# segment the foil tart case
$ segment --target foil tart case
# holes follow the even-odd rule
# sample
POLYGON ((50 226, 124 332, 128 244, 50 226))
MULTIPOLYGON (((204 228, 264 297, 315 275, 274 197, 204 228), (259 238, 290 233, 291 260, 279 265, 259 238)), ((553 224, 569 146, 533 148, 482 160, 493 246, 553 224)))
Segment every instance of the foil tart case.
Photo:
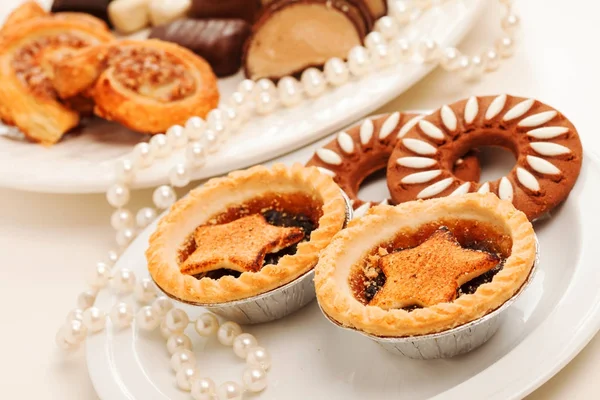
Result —
MULTIPOLYGON (((282 318, 298 310, 314 300, 316 296, 314 284, 314 270, 312 269, 303 275, 285 285, 262 294, 244 299, 221 303, 198 303, 181 300, 162 290, 159 285, 155 283, 158 288, 166 295, 176 301, 190 305, 202 307, 227 319, 243 325, 264 323, 282 318)), ((346 211, 344 229, 352 218, 353 210, 350 200, 342 190, 342 195, 345 201, 346 211)))
POLYGON ((430 359, 449 358, 472 351, 487 342, 498 330, 502 322, 503 314, 517 299, 526 289, 532 281, 539 264, 539 244, 536 236, 536 257, 528 278, 514 295, 497 309, 480 318, 449 330, 437 333, 410 337, 380 337, 363 332, 356 329, 344 326, 331 318, 321 309, 322 313, 331 323, 340 328, 361 334, 376 342, 389 352, 414 359, 426 360, 430 359))

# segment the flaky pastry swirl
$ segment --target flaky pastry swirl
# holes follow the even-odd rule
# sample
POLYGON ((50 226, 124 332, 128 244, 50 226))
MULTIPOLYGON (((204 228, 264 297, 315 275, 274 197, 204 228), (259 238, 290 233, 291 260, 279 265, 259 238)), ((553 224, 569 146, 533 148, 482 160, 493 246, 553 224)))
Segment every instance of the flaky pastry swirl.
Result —
POLYGON ((39 17, 23 22, 18 22, 13 27, 3 31, 0 37, 0 78, 3 82, 0 86, 0 118, 7 124, 17 126, 30 140, 49 145, 56 143, 64 133, 78 124, 80 114, 59 100, 49 78, 51 73, 51 61, 68 53, 87 46, 111 41, 113 37, 108 31, 86 21, 80 21, 76 18, 60 19, 48 17, 39 17))
POLYGON ((146 133, 163 133, 172 125, 185 123, 188 118, 195 115, 205 117, 207 113, 218 105, 219 95, 215 76, 207 62, 190 51, 178 45, 158 40, 137 41, 133 40, 125 40, 92 47, 83 50, 54 64, 54 85, 60 96, 64 98, 84 93, 95 101, 95 114, 103 118, 118 122, 133 130, 146 133))

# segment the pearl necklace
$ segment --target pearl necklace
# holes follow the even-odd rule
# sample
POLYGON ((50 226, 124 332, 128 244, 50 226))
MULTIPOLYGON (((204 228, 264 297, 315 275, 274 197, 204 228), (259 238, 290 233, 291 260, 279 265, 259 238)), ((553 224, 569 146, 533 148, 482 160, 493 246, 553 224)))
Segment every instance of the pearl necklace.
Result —
MULTIPOLYGON (((109 221, 116 232, 116 242, 121 250, 127 247, 137 234, 156 219, 158 210, 168 209, 177 199, 174 188, 187 186, 191 181, 190 168, 200 168, 205 164, 207 154, 212 154, 253 115, 268 115, 280 107, 294 107, 307 98, 316 98, 327 90, 328 85, 334 87, 344 85, 353 77, 358 79, 372 72, 400 62, 438 63, 444 70, 457 72, 467 80, 479 79, 484 73, 496 70, 502 59, 512 56, 514 49, 514 35, 519 25, 519 17, 512 12, 512 0, 499 0, 507 9, 501 21, 503 34, 492 47, 475 56, 464 55, 454 47, 442 48, 434 40, 424 39, 417 43, 412 43, 400 35, 401 28, 415 21, 427 10, 450 0, 395 0, 390 5, 389 15, 381 18, 376 22, 374 31, 365 36, 365 46, 357 46, 350 50, 346 61, 334 57, 325 63, 323 70, 308 68, 302 73, 300 81, 290 76, 282 78, 275 87, 271 80, 242 80, 237 89, 224 104, 208 113, 206 120, 196 116, 189 119, 184 126, 176 125, 168 129, 166 134, 154 135, 148 143, 138 143, 129 156, 117 162, 115 169, 115 183, 107 190, 106 197, 109 204, 116 208, 109 221), (185 162, 174 164, 169 173, 170 185, 161 185, 154 190, 152 197, 155 208, 145 206, 135 214, 125 208, 130 198, 129 185, 135 181, 137 171, 150 167, 155 160, 167 158, 174 152, 185 148, 185 162)), ((117 250, 109 250, 106 261, 99 261, 94 268, 89 284, 91 288, 78 295, 77 307, 68 314, 66 322, 56 336, 56 344, 65 351, 74 351, 82 344, 88 334, 102 331, 106 324, 106 313, 93 305, 98 292, 109 284, 120 293, 134 293, 137 300, 142 303, 153 301, 152 305, 141 307, 135 316, 136 325, 141 329, 152 330, 159 326, 171 355, 171 366, 175 372, 178 388, 192 392, 193 399, 213 399, 215 394, 221 399, 242 399, 243 387, 235 382, 226 382, 216 389, 213 380, 198 377, 190 340, 183 332, 190 319, 183 310, 174 308, 171 301, 163 296, 157 298, 154 283, 147 277, 137 283, 133 272, 125 268, 113 272, 113 267, 119 257, 117 250)), ((216 332, 220 342, 225 345, 233 345, 235 354, 246 359, 248 366, 243 375, 244 389, 251 392, 258 392, 266 387, 266 371, 270 366, 270 356, 264 348, 258 347, 256 339, 251 335, 242 333, 240 326, 233 322, 226 322, 219 327, 217 318, 211 314, 204 314, 193 323, 197 333, 204 337, 216 332)), ((122 329, 130 326, 134 318, 134 308, 129 304, 121 301, 110 310, 109 317, 115 326, 122 329)))

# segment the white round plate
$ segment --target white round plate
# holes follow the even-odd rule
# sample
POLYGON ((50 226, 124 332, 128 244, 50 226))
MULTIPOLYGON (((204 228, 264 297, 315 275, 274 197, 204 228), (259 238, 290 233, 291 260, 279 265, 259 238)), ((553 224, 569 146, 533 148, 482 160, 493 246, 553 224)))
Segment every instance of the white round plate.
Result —
MULTIPOLYGON (((265 161, 299 148, 341 128, 392 100, 418 81, 434 68, 434 64, 422 64, 416 62, 392 66, 327 92, 316 100, 307 100, 293 109, 280 109, 269 116, 253 118, 228 141, 219 152, 209 157, 206 166, 192 171, 193 180, 217 175, 265 161)), ((8 172, 0 175, 0 186, 40 192, 73 193, 103 192, 112 183, 114 162, 129 152, 134 144, 148 137, 124 131, 115 125, 115 130, 108 134, 70 135, 58 144, 48 149, 15 138, 11 131, 0 125, 0 170, 8 172)), ((457 44, 471 28, 484 5, 485 0, 454 0, 432 9, 406 29, 406 38, 413 39, 428 37, 446 46, 457 44)), ((168 182, 168 172, 178 158, 183 160, 183 150, 168 159, 157 162, 151 167, 139 173, 133 188, 157 186, 168 182)), ((219 81, 222 99, 227 99, 242 79, 241 74, 219 81)), ((7 0, 0 5, 0 19, 18 4, 21 0, 7 0)))
MULTIPOLYGON (((246 327, 272 354, 273 366, 268 375, 269 385, 264 393, 249 398, 266 399, 423 399, 437 396, 441 399, 492 399, 503 400, 524 397, 556 373, 580 351, 600 328, 600 271, 597 267, 600 251, 596 239, 600 218, 595 200, 599 194, 596 183, 600 181, 600 163, 587 154, 582 173, 569 199, 548 218, 537 222, 535 226, 540 243, 540 267, 531 285, 508 311, 499 332, 484 346, 468 354, 451 359, 430 361, 412 360, 392 355, 365 337, 335 327, 322 316, 315 302, 282 320, 263 325, 246 327)), ((168 364, 169 357, 159 333, 146 334, 135 329, 116 331, 109 321, 106 332, 87 338, 87 357, 89 372, 95 388, 102 399, 191 399, 190 395, 178 390, 168 364)), ((201 375, 211 377, 219 383, 229 380, 240 381, 243 363, 233 355, 231 349, 200 339, 190 327, 187 332, 193 341, 201 375)), ((124 253, 117 266, 131 268, 139 278, 148 276, 144 254, 153 226, 143 232, 124 253)), ((98 296, 97 306, 108 311, 118 297, 106 290, 98 296)), ((316 147, 310 146, 282 159, 287 162, 307 160, 316 147)), ((385 197, 384 189, 371 186, 360 194, 380 199, 385 197)), ((177 305, 187 310, 193 319, 203 312, 201 308, 177 305)))

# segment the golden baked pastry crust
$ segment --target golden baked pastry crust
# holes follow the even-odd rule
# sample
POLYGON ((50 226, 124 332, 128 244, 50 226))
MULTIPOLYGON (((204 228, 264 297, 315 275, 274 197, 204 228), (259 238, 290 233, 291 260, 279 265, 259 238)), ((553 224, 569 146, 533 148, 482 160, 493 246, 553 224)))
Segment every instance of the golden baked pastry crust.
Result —
POLYGON ((315 269, 315 282, 317 298, 322 309, 328 316, 344 326, 357 329, 376 336, 402 337, 428 334, 447 330, 482 317, 500 306, 514 295, 528 278, 536 256, 536 241, 533 229, 525 214, 515 209, 511 203, 498 199, 494 194, 478 194, 474 193, 461 196, 409 202, 396 206, 378 206, 370 210, 365 217, 352 221, 348 228, 338 233, 323 253, 315 269), (363 304, 355 297, 349 281, 352 268, 374 248, 393 239, 400 231, 416 229, 449 217, 461 220, 470 220, 493 225, 507 234, 513 243, 502 268, 489 283, 482 284, 473 294, 464 294, 453 301, 440 303, 408 312, 403 309, 386 310, 376 306, 363 304))
POLYGON ((146 256, 150 274, 160 288, 175 298, 194 303, 221 303, 246 298, 270 291, 291 282, 312 269, 317 262, 319 253, 344 226, 346 215, 346 205, 341 191, 331 178, 321 173, 314 167, 306 168, 297 163, 290 168, 279 163, 270 168, 258 166, 246 170, 233 172, 225 177, 212 179, 173 205, 169 213, 161 219, 156 230, 151 236, 146 256), (181 246, 196 229, 230 208, 270 193, 283 194, 293 194, 299 192, 304 193, 318 200, 322 204, 318 227, 310 234, 310 240, 298 244, 296 253, 282 257, 276 265, 271 264, 263 266, 258 272, 244 272, 239 277, 225 276, 217 280, 205 277, 200 279, 182 273, 178 261, 178 253, 181 246))
POLYGON ((153 39, 144 41, 124 40, 85 49, 54 64, 54 74, 53 83, 60 96, 64 98, 84 93, 95 101, 95 114, 108 120, 116 121, 135 131, 146 133, 162 133, 175 124, 184 124, 189 117, 196 115, 205 117, 207 113, 218 105, 219 97, 216 77, 206 61, 188 50, 176 44, 153 39))
POLYGON ((91 24, 74 19, 60 19, 42 17, 19 23, 0 35, 0 78, 3 82, 0 86, 0 119, 7 124, 16 126, 31 140, 46 145, 54 144, 70 129, 79 123, 79 114, 57 99, 49 79, 50 62, 54 57, 61 56, 74 49, 114 40, 110 33, 91 24))

